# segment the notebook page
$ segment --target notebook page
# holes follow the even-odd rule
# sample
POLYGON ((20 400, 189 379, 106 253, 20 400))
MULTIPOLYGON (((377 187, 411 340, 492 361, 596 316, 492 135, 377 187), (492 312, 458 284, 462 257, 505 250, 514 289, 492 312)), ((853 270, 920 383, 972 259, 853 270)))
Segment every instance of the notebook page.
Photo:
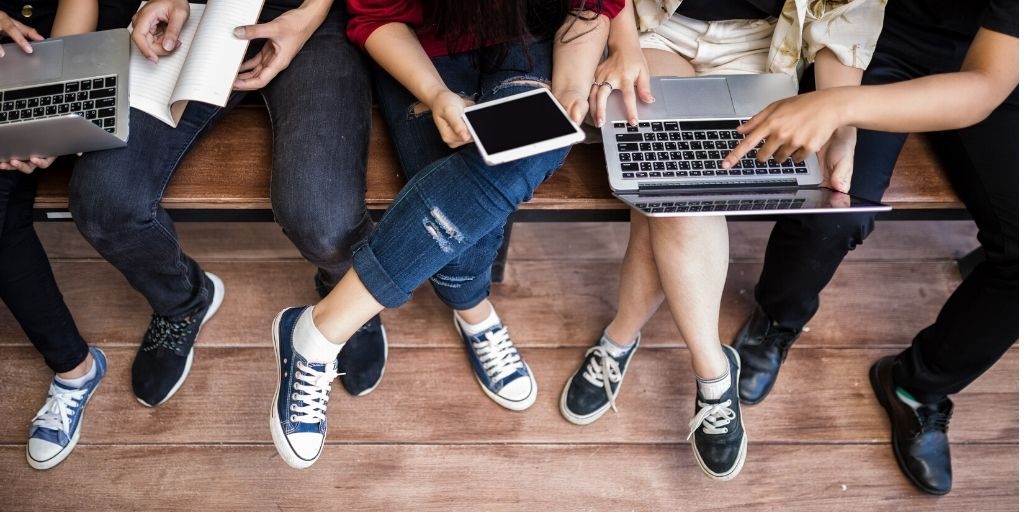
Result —
POLYGON ((190 15, 180 35, 181 46, 170 55, 165 57, 160 57, 158 63, 153 63, 145 58, 135 44, 131 44, 129 79, 129 92, 130 106, 147 113, 169 125, 175 127, 180 116, 174 117, 169 108, 174 88, 182 68, 187 59, 190 48, 206 6, 202 4, 190 4, 190 15))
POLYGON ((171 97, 172 102, 187 100, 198 101, 225 107, 249 41, 237 39, 233 32, 236 27, 255 23, 262 8, 263 0, 210 0, 206 7, 202 22, 196 32, 196 41, 189 55, 188 61, 182 71, 171 97))

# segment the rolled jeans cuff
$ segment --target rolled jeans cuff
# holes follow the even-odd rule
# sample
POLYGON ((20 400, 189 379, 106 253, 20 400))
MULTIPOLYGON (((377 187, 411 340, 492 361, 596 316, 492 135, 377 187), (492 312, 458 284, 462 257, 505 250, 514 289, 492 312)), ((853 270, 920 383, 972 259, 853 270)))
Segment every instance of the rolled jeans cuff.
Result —
POLYGON ((366 288, 377 301, 386 308, 397 308, 409 300, 411 295, 400 288, 386 271, 373 251, 368 242, 362 242, 353 253, 353 268, 366 288))

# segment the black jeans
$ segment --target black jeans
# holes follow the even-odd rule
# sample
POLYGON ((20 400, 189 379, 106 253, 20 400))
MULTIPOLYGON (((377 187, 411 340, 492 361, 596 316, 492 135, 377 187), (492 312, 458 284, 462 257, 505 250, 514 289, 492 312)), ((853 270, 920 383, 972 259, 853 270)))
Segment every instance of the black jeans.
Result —
POLYGON ((69 372, 85 360, 89 347, 80 334, 57 286, 46 254, 33 228, 32 213, 36 187, 36 178, 13 171, 0 171, 0 296, 38 351, 42 354, 47 365, 56 373, 69 372))
MULTIPOLYGON (((318 292, 325 296, 351 265, 352 247, 366 236, 373 226, 365 206, 366 172, 371 102, 369 73, 363 56, 345 37, 346 20, 342 4, 337 4, 290 64, 260 92, 270 114, 273 136, 273 158, 270 196, 276 220, 305 258, 319 268, 315 282, 318 292)), ((182 251, 171 219, 160 204, 165 189, 180 160, 202 134, 242 99, 243 93, 233 93, 226 109, 191 101, 176 129, 140 111, 132 110, 128 147, 83 155, 76 164, 70 187, 71 213, 79 229, 100 254, 122 272, 133 287, 143 294, 157 314, 178 319, 208 303, 212 296, 199 265, 182 251)), ((225 155, 225 158, 247 158, 247 155, 225 155)))
MULTIPOLYGON (((935 324, 923 330, 901 356, 895 381, 923 401, 938 401, 959 391, 998 360, 1017 338, 1018 270, 1018 94, 1016 90, 988 119, 968 128, 930 134, 954 186, 976 222, 987 260, 976 268, 947 301, 935 324)), ((771 235, 760 280, 754 293, 758 303, 773 320, 785 328, 800 329, 817 311, 820 291, 828 284, 844 257, 870 234, 873 228, 873 214, 788 216, 777 223, 771 235)), ((886 84, 959 69, 971 40, 936 32, 895 15, 887 17, 874 57, 864 76, 864 84, 886 84)), ((907 134, 859 130, 851 194, 877 200, 882 197, 907 134)))

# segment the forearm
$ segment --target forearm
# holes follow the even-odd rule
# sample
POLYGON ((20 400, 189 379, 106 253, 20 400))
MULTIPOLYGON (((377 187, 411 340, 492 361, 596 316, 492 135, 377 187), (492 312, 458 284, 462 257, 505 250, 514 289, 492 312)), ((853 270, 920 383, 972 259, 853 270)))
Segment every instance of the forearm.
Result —
POLYGON ((366 41, 365 49, 379 65, 423 103, 429 104, 434 97, 441 92, 447 91, 447 87, 414 33, 408 25, 401 23, 390 23, 374 31, 366 41))
POLYGON ((51 37, 63 37, 95 31, 97 27, 99 9, 97 0, 60 0, 51 33, 51 37))
POLYGON ((638 28, 636 24, 635 13, 632 0, 626 0, 624 8, 615 18, 611 20, 608 38, 608 46, 611 51, 631 51, 639 49, 639 37, 638 28))
POLYGON ((330 9, 334 2, 334 0, 305 0, 297 9, 304 11, 308 14, 310 20, 315 22, 315 26, 314 29, 320 25, 326 17, 330 9))
POLYGON ((579 17, 569 16, 557 33, 554 45, 553 62, 552 89, 559 90, 581 89, 589 91, 594 79, 595 72, 608 42, 610 21, 605 15, 595 16, 587 11, 579 17))

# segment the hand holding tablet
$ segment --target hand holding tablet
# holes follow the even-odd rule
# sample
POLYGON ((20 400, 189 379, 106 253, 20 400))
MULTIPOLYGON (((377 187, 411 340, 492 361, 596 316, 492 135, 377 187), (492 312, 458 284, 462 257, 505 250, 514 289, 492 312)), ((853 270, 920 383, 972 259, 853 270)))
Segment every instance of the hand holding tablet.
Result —
POLYGON ((573 122, 548 89, 541 88, 465 108, 463 118, 485 162, 491 166, 535 155, 581 142, 585 138, 582 130, 573 122))

